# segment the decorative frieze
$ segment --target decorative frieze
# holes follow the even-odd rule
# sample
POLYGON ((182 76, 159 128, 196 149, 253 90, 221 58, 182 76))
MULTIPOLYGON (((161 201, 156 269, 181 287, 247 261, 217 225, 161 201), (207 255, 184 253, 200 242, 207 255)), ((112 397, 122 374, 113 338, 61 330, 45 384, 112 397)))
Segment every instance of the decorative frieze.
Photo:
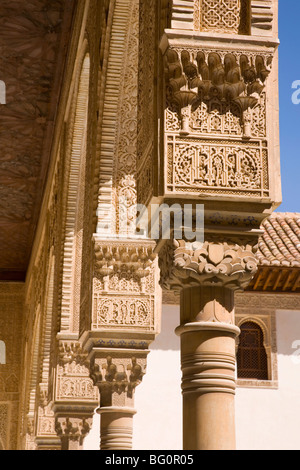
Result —
POLYGON ((167 140, 168 172, 168 177, 166 183, 166 193, 192 193, 196 194, 207 193, 216 194, 245 195, 257 197, 267 197, 269 193, 268 164, 268 151, 266 145, 262 142, 252 142, 248 144, 226 140, 217 140, 186 138, 178 138, 170 135, 167 140))
POLYGON ((135 240, 101 240, 95 237, 95 263, 93 287, 93 302, 92 327, 93 331, 116 330, 122 328, 123 332, 131 330, 138 331, 157 332, 159 327, 160 291, 157 285, 158 278, 157 256, 154 252, 155 242, 145 239, 135 240))

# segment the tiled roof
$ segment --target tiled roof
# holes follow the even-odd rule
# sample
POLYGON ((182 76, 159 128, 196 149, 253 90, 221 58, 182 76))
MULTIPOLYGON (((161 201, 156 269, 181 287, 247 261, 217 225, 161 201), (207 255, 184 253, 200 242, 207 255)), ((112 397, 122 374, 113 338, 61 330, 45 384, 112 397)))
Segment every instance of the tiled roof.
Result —
POLYGON ((260 237, 259 246, 257 254, 260 266, 279 267, 300 267, 300 213, 278 213, 274 212, 263 224, 264 234, 260 237))

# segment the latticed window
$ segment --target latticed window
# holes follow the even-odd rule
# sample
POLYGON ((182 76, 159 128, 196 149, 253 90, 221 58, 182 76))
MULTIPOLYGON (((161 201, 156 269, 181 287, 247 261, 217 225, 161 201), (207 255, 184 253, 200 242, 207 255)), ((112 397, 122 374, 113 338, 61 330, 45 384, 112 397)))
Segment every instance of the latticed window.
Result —
POLYGON ((259 325, 253 322, 245 322, 240 327, 241 331, 237 356, 237 366, 238 378, 245 379, 268 380, 268 364, 267 355, 263 341, 263 332, 259 325))

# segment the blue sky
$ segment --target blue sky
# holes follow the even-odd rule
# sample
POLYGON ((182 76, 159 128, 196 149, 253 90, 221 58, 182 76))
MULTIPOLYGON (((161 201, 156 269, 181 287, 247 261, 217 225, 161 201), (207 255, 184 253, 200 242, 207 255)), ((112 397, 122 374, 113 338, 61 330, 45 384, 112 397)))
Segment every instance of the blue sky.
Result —
POLYGON ((292 103, 292 83, 297 80, 300 80, 300 0, 279 0, 279 36, 281 44, 279 50, 279 83, 280 105, 280 129, 281 151, 281 169, 282 183, 283 203, 276 211, 289 212, 300 212, 300 104, 296 105, 292 103))

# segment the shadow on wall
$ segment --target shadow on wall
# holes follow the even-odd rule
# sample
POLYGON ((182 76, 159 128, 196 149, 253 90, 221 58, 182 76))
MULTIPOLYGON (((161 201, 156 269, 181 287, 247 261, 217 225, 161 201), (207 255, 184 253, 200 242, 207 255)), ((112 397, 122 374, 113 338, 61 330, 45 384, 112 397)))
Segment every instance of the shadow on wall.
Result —
POLYGON ((296 311, 286 310, 288 311, 281 310, 276 311, 276 320, 277 342, 277 353, 282 355, 291 356, 294 360, 293 362, 300 364, 300 312, 296 311))
POLYGON ((153 350, 167 350, 180 351, 180 338, 176 335, 174 330, 179 326, 180 320, 180 307, 176 305, 167 305, 163 304, 162 308, 161 333, 157 336, 156 340, 152 343, 150 349, 153 350))

